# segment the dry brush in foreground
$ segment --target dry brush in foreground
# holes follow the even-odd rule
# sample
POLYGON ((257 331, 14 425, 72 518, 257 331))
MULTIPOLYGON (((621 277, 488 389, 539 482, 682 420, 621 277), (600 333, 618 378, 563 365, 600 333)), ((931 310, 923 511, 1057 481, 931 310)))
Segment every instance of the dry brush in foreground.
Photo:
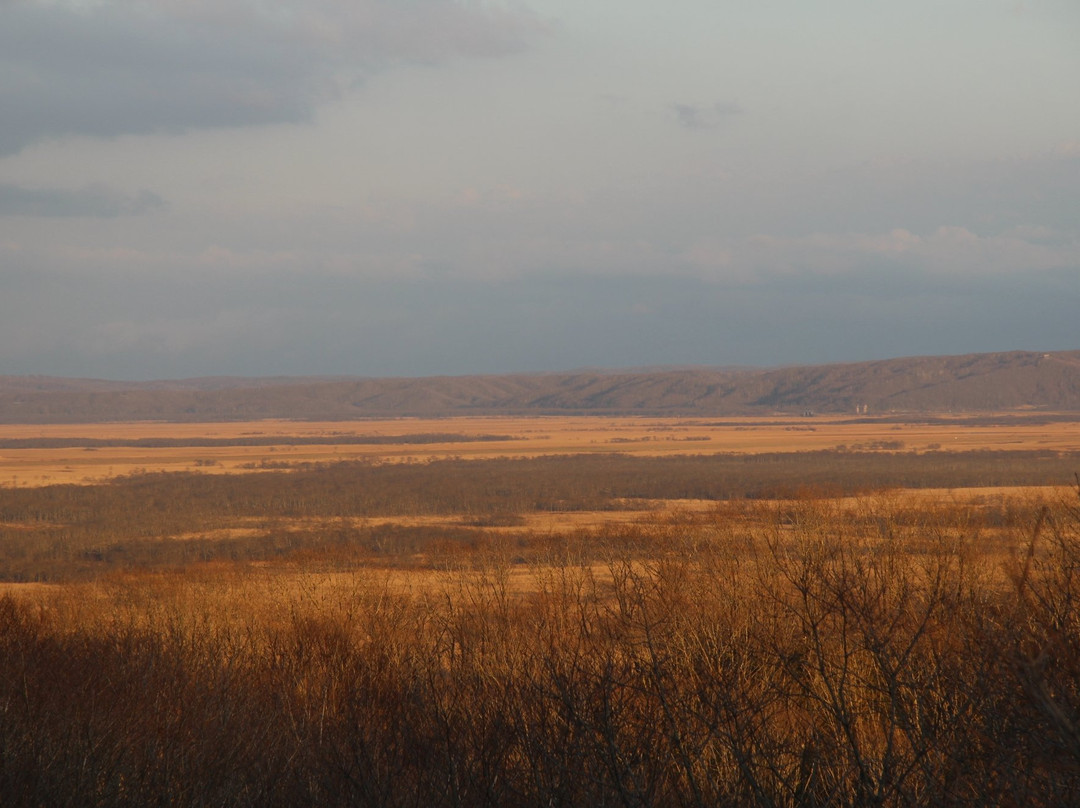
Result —
POLYGON ((1050 503, 1020 528, 990 535, 980 526, 891 511, 884 500, 862 510, 820 500, 758 506, 753 520, 718 509, 714 517, 653 529, 645 542, 630 529, 544 543, 528 558, 532 583, 525 591, 510 584, 521 561, 509 539, 433 559, 438 586, 407 591, 390 588, 379 574, 359 566, 331 591, 304 577, 279 591, 252 572, 221 565, 183 575, 143 574, 39 599, 0 598, 0 791, 6 805, 669 805, 852 806, 875 805, 1062 805, 1080 793, 1080 514, 1074 502, 1050 503))

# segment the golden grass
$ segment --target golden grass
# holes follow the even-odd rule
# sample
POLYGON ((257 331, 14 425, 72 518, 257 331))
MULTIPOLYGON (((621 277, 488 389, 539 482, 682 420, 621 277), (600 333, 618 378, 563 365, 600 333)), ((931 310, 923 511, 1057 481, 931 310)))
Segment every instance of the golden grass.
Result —
POLYGON ((231 423, 181 424, 158 422, 44 425, 0 425, 0 440, 45 438, 144 439, 327 438, 337 436, 403 437, 434 433, 450 433, 464 436, 509 435, 511 440, 438 443, 322 444, 150 448, 124 447, 0 449, 0 485, 34 486, 61 483, 90 483, 142 471, 196 471, 219 474, 304 463, 358 460, 373 462, 420 462, 449 458, 538 457, 543 455, 617 453, 644 456, 811 451, 844 447, 868 450, 889 446, 905 451, 1031 450, 1080 451, 1080 419, 1046 424, 987 424, 972 417, 970 424, 898 424, 882 420, 849 424, 850 417, 824 416, 802 419, 725 418, 719 426, 716 419, 532 416, 528 417, 475 417, 386 419, 348 422, 299 422, 276 420, 231 423))
MULTIPOLYGON (((1068 502, 1077 492, 1068 486, 1014 486, 997 488, 897 489, 811 501, 790 499, 721 502, 706 500, 627 500, 622 510, 549 511, 520 514, 520 524, 484 526, 478 532, 488 538, 476 548, 445 541, 430 550, 390 556, 355 555, 344 563, 315 553, 297 558, 234 563, 220 559, 179 569, 109 573, 98 579, 62 584, 0 583, 0 597, 6 594, 69 611, 80 603, 111 603, 105 613, 123 611, 132 592, 141 591, 139 598, 219 615, 256 615, 272 610, 272 603, 301 596, 330 603, 358 591, 421 597, 445 597, 450 589, 489 584, 485 577, 494 567, 502 570, 501 586, 516 597, 538 593, 554 570, 568 563, 600 583, 612 581, 608 563, 583 556, 576 562, 560 557, 527 560, 516 548, 552 540, 573 554, 591 541, 616 542, 627 536, 644 537, 644 558, 665 556, 671 546, 699 533, 715 543, 718 535, 760 535, 779 526, 779 535, 789 534, 801 520, 790 514, 810 514, 813 522, 831 523, 850 549, 864 540, 875 546, 882 539, 876 526, 863 536, 853 526, 888 522, 904 538, 910 553, 916 544, 910 537, 932 525, 932 545, 946 540, 970 542, 978 536, 978 555, 992 568, 990 577, 1000 584, 1006 580, 1004 563, 1016 551, 1014 544, 1003 540, 1014 528, 945 526, 968 512, 973 526, 984 509, 1037 511, 1045 503, 1068 502), (901 528, 898 514, 916 520, 901 528)), ((210 530, 186 532, 161 538, 174 541, 249 539, 285 532, 302 537, 348 528, 359 529, 384 526, 407 528, 476 528, 474 517, 457 514, 414 514, 393 516, 276 518, 270 522, 243 516, 210 530)))
MULTIPOLYGON (((420 514, 356 517, 309 517, 274 520, 274 530, 303 534, 323 529, 393 526, 405 528, 482 528, 485 533, 495 536, 528 535, 560 535, 630 526, 645 529, 684 523, 694 524, 717 513, 730 513, 730 503, 696 499, 622 500, 618 510, 542 511, 517 514, 513 524, 483 524, 475 516, 456 514, 420 514)), ((942 506, 1001 507, 1067 499, 1074 490, 1066 486, 1003 486, 997 487, 899 489, 878 492, 872 495, 854 495, 829 499, 837 508, 851 512, 873 508, 895 510, 924 510, 929 513, 942 506)), ((260 519, 240 518, 231 525, 204 531, 179 533, 168 538, 178 541, 237 539, 257 537, 265 533, 260 519)), ((796 504, 798 500, 761 500, 756 501, 756 507, 773 508, 796 504)), ((0 523, 2 527, 19 529, 18 523, 0 523)))
MULTIPOLYGON (((374 519, 279 519, 276 528, 322 535, 322 541, 257 561, 195 557, 181 565, 110 567, 96 578, 63 584, 0 586, 0 759, 0 789, 10 804, 206 804, 717 805, 1071 805, 1080 786, 1079 686, 1080 516, 1068 489, 897 490, 833 499, 640 501, 641 510, 546 515, 565 535, 549 536, 528 522, 385 550, 336 539, 330 524, 373 525, 374 519)), ((238 517, 200 535, 211 540, 249 537, 261 524, 238 517)), ((462 525, 462 516, 387 519, 413 527, 462 525)))
MULTIPOLYGON (((809 451, 844 446, 861 451, 1080 449, 1077 423, 947 426, 844 422, 840 419, 730 419, 723 427, 701 420, 643 418, 455 418, 326 423, 126 424, 0 427, 1 438, 212 439, 402 436, 402 443, 0 450, 0 485, 87 482, 145 469, 229 473, 255 465, 360 459, 375 463, 565 454, 608 455, 573 460, 380 468, 332 466, 290 476, 145 478, 92 488, 0 491, 8 578, 38 583, 0 584, 0 790, 6 804, 357 805, 902 805, 1071 804, 1080 790, 1080 521, 1075 488, 1039 487, 889 489, 835 498, 791 484, 790 462, 738 462, 730 473, 748 486, 679 486, 708 478, 722 459, 643 462, 614 457, 809 451), (422 444, 406 437, 431 434, 512 435, 510 440, 422 444), (620 498, 637 494, 710 496, 717 500, 620 498), (619 477, 606 466, 652 468, 619 477)), ((868 468, 923 464, 924 482, 1068 479, 998 473, 1021 454, 979 460, 994 473, 974 475, 943 457, 800 455, 799 475, 831 470, 838 493, 865 490, 868 468)))

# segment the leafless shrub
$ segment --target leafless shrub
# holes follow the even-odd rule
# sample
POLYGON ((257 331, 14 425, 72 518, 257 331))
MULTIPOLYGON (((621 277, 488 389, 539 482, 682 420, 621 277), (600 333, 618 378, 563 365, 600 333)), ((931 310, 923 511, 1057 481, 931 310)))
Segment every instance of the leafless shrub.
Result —
POLYGON ((854 500, 741 501, 649 525, 626 525, 554 536, 501 534, 474 528, 432 534, 340 524, 295 540, 270 525, 261 540, 279 544, 282 560, 308 570, 279 591, 279 579, 214 552, 176 566, 132 568, 69 597, 0 598, 0 789, 5 805, 160 803, 183 805, 717 805, 795 806, 1068 804, 1080 788, 1080 511, 1072 501, 993 506, 913 504, 885 493, 854 500), (429 587, 394 589, 378 572, 420 554, 429 587))

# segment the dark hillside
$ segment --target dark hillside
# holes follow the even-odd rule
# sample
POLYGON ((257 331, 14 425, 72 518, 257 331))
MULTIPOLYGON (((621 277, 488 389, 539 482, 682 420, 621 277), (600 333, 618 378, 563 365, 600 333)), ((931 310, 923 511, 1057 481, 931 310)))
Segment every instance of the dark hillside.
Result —
POLYGON ((376 379, 337 377, 215 378, 171 381, 131 382, 15 376, 0 377, 0 423, 82 422, 130 420, 202 421, 277 418, 344 420, 367 417, 511 414, 757 415, 803 412, 869 414, 1029 410, 1080 411, 1080 351, 1046 353, 1016 352, 940 357, 916 357, 858 363, 766 369, 693 369, 634 371, 584 371, 548 374, 376 379))

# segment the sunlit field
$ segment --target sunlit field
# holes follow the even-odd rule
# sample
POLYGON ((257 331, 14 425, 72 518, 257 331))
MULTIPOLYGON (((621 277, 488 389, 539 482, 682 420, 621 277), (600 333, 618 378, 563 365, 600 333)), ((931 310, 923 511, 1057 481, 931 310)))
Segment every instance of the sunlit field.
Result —
POLYGON ((144 471, 193 471, 222 473, 345 460, 380 462, 416 462, 452 458, 536 457, 545 455, 618 453, 637 456, 669 456, 726 453, 759 453, 834 450, 924 452, 928 451, 1019 450, 1080 451, 1080 421, 1071 415, 1039 414, 962 415, 949 414, 908 422, 889 417, 722 418, 717 419, 570 417, 467 417, 329 422, 266 421, 207 424, 128 423, 56 425, 0 425, 0 485, 17 486, 89 482, 144 471))
POLYGON ((1080 791, 1080 498, 1080 437, 1072 422, 950 418, 948 423, 844 422, 840 419, 697 421, 650 419, 485 418, 322 424, 283 422, 216 425, 129 424, 2 428, 0 453, 8 478, 0 489, 0 794, 4 805, 679 805, 1068 805, 1080 791))

